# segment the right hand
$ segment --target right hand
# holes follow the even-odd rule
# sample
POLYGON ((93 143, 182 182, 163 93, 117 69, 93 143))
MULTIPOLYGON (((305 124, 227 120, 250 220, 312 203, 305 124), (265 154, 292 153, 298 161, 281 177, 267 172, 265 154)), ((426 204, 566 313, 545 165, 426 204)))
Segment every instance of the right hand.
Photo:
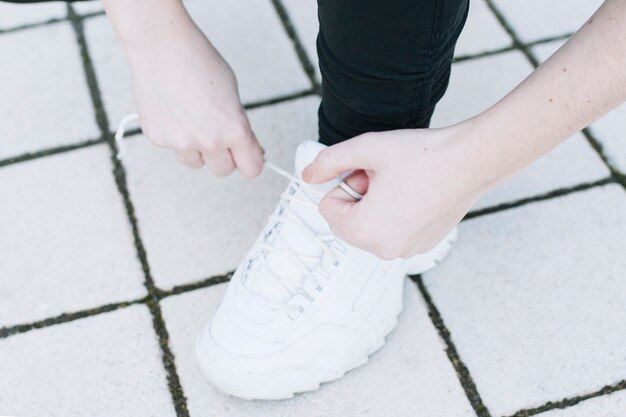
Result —
POLYGON ((176 36, 172 36, 150 47, 128 52, 133 76, 134 93, 143 132, 154 145, 173 150, 181 162, 190 167, 197 168, 207 165, 216 176, 228 176, 236 167, 245 177, 256 177, 262 170, 264 152, 253 133, 239 98, 236 79, 230 67, 196 26, 191 22, 176 36))

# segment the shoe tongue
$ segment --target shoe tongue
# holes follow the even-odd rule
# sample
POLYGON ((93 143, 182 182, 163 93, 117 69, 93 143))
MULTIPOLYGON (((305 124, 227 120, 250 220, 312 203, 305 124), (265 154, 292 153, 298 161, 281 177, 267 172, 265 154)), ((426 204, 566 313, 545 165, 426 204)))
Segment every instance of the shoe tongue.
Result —
MULTIPOLYGON (((287 278, 289 282, 282 280, 291 293, 297 292, 298 287, 302 285, 306 277, 295 259, 289 255, 290 249, 296 254, 308 257, 321 259, 323 249, 313 240, 304 228, 308 227, 315 235, 326 235, 331 233, 328 224, 316 209, 294 202, 284 202, 283 207, 283 212, 278 214, 292 218, 296 216, 303 222, 303 226, 286 221, 274 226, 266 238, 265 243, 279 249, 281 253, 268 252, 264 250, 252 256, 249 268, 253 270, 257 270, 263 275, 272 275, 287 278)), ((266 277, 258 277, 251 281, 251 290, 272 302, 283 303, 287 302, 289 298, 278 282, 266 277)), ((302 179, 301 174, 305 167, 314 160, 318 153, 327 146, 313 141, 305 141, 297 149, 295 159, 295 170, 297 178, 302 179)), ((318 204, 321 197, 338 184, 339 178, 325 183, 309 187, 322 194, 308 191, 307 195, 318 204)), ((316 264, 304 258, 303 263, 310 269, 314 268, 316 264)))
MULTIPOLYGON (((300 179, 302 179, 302 171, 314 160, 321 150, 327 148, 327 146, 318 142, 312 141, 305 141, 298 146, 295 158, 295 170, 296 176, 300 179)), ((325 194, 333 188, 337 186, 339 179, 337 179, 321 184, 309 185, 314 190, 325 194)), ((313 195, 317 203, 320 197, 313 195)))

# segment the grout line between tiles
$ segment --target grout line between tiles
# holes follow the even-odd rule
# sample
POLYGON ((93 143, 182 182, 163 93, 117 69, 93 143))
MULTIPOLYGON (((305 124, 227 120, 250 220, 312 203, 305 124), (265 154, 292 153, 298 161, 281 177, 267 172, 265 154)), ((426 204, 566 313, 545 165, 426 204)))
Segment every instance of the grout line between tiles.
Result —
POLYGON ((529 417, 552 410, 559 409, 565 409, 576 405, 582 402, 595 398, 608 395, 618 391, 626 390, 626 380, 622 380, 615 384, 605 386, 599 390, 591 393, 563 399, 559 401, 548 402, 538 407, 521 410, 508 417, 529 417))
POLYGON ((96 139, 91 139, 74 144, 60 146, 13 156, 3 160, 0 160, 0 168, 11 165, 29 161, 76 150, 106 143, 103 138, 98 138, 96 139))
POLYGON ((30 323, 10 326, 0 328, 0 340, 15 335, 28 332, 32 330, 40 329, 77 320, 94 316, 113 311, 137 304, 141 304, 147 302, 147 297, 144 298, 121 302, 108 304, 97 307, 70 313, 63 313, 57 316, 44 319, 30 323))
MULTIPOLYGON (((147 304, 155 299, 148 295, 142 298, 113 303, 74 312, 65 313, 52 317, 29 323, 18 324, 5 327, 0 327, 0 339, 4 339, 19 334, 56 325, 70 322, 99 315, 108 312, 138 304, 147 304)), ((206 288, 229 281, 234 271, 225 274, 214 276, 197 281, 177 286, 169 290, 165 290, 155 289, 155 293, 159 301, 166 298, 191 292, 206 288)))
MULTIPOLYGON (((27 153, 9 157, 0 161, 0 168, 11 165, 62 153, 69 152, 78 149, 106 143, 106 139, 102 137, 94 139, 89 139, 75 144, 65 145, 27 153)), ((243 104, 244 109, 249 110, 253 110, 277 104, 298 100, 306 97, 319 95, 316 91, 312 89, 300 91, 290 94, 273 97, 269 99, 243 104)), ((124 136, 124 139, 141 134, 142 132, 140 128, 136 128, 127 131, 124 136)), ((109 131, 108 136, 113 136, 116 132, 109 131)), ((99 127, 102 129, 101 125, 102 121, 97 121, 99 127)), ((101 106, 99 113, 105 112, 101 106)))
MULTIPOLYGON (((96 315, 137 304, 147 304, 153 316, 153 323, 160 342, 171 391, 178 415, 188 415, 185 398, 176 372, 173 355, 168 345, 168 336, 159 303, 161 299, 228 281, 232 273, 209 278, 198 282, 175 287, 168 291, 159 290, 153 282, 142 241, 141 241, 133 206, 128 193, 124 167, 114 159, 116 182, 122 195, 133 230, 136 248, 143 267, 149 296, 139 299, 107 305, 75 313, 65 314, 33 323, 0 329, 0 339, 32 330, 96 315), (175 387, 170 379, 175 377, 175 387)), ((82 20, 104 14, 100 12, 79 16, 68 5, 69 18, 61 18, 0 31, 0 35, 70 20, 76 32, 97 118, 103 137, 84 142, 26 154, 0 161, 0 167, 103 143, 109 144, 112 152, 116 150, 109 131, 107 118, 102 103, 82 30, 82 20)), ((450 334, 423 283, 421 277, 412 277, 427 303, 431 320, 448 346, 447 352, 468 397, 479 417, 490 416, 480 397, 468 370, 461 361, 450 338, 450 334)), ((617 182, 626 188, 626 181, 623 174, 613 167, 602 152, 600 144, 588 130, 583 132, 613 174, 612 178, 558 190, 539 196, 487 208, 470 213, 467 218, 477 217, 536 201, 541 201, 611 183, 617 182)), ((295 99, 319 93, 319 84, 316 79, 314 69, 280 0, 271 0, 295 48, 302 65, 314 88, 290 95, 248 104, 246 108, 251 109, 295 99)), ((513 46, 458 58, 457 62, 518 50, 522 51, 533 65, 537 67, 538 61, 527 48, 543 43, 564 39, 569 35, 539 40, 524 44, 519 40, 502 15, 498 20, 513 39, 513 46)), ((524 417, 538 414, 549 409, 569 407, 587 399, 626 389, 626 380, 606 387, 594 393, 555 402, 550 402, 540 407, 517 412, 513 417, 524 417)), ((491 0, 486 0, 497 18, 499 13, 491 0)))
MULTIPOLYGON (((513 51, 518 51, 520 48, 513 43, 511 45, 491 50, 481 51, 481 52, 463 55, 458 56, 454 58, 454 62, 461 62, 470 60, 474 60, 495 55, 497 55, 513 51)), ((547 43, 566 40, 574 34, 570 33, 565 33, 567 34, 558 35, 540 39, 523 44, 520 42, 525 48, 529 48, 547 43)))
POLYGON ((285 30, 293 45, 302 67, 308 78, 314 90, 317 94, 321 94, 321 85, 317 80, 314 66, 305 49, 295 29, 295 27, 291 21, 288 13, 281 0, 271 0, 271 1, 278 16, 282 23, 285 30))
MULTIPOLYGON (((600 390, 593 393, 548 403, 536 408, 521 410, 512 415, 512 417, 526 417, 534 415, 550 410, 558 408, 563 409, 573 406, 585 400, 596 397, 609 394, 616 391, 626 389, 626 381, 622 381, 614 385, 605 387, 600 390)), ((603 152, 601 144, 591 133, 588 128, 584 128, 582 133, 610 171, 612 175, 610 179, 601 180, 596 183, 590 183, 588 188, 584 186, 571 188, 569 192, 588 189, 603 183, 618 182, 626 191, 626 179, 624 175, 612 165, 607 157, 603 152)), ((532 65, 535 69, 540 65, 539 61, 530 50, 529 47, 539 44, 539 42, 524 44, 519 38, 515 31, 495 4, 493 0, 486 0, 487 5, 498 21, 511 38, 516 49, 520 50, 532 65)), ((418 284, 424 287, 421 279, 418 284)), ((532 201, 538 201, 536 198, 532 201)))
POLYGON ((37 28, 51 25, 68 21, 68 17, 60 17, 58 18, 54 18, 38 22, 25 24, 12 27, 4 29, 0 29, 0 36, 6 34, 24 31, 37 28))
MULTIPOLYGON (((486 0, 487 5, 503 28, 509 35, 513 41, 514 47, 523 53, 529 62, 536 68, 540 65, 540 62, 529 48, 543 42, 536 41, 526 44, 521 41, 518 35, 492 0, 486 0)), ((615 167, 611 163, 608 157, 604 154, 601 143, 593 136, 588 127, 581 130, 581 132, 586 138, 589 143, 599 156, 615 178, 618 183, 626 189, 626 176, 615 167)), ((565 39, 567 35, 563 35, 551 39, 554 40, 565 39)))
POLYGON ((83 67, 87 80, 97 122, 102 134, 109 146, 111 153, 111 158, 114 168, 115 181, 123 201, 132 232, 134 242, 137 253, 144 275, 144 284, 148 293, 146 304, 151 314, 154 330, 158 339, 162 355, 162 360, 166 373, 168 386, 176 413, 178 417, 189 417, 186 399, 175 364, 175 359, 169 345, 169 335, 163 318, 158 296, 158 291, 152 278, 145 250, 140 234, 133 204, 131 200, 127 186, 126 173, 124 167, 116 157, 117 149, 115 142, 109 132, 108 118, 105 112, 94 68, 91 61, 86 39, 84 33, 83 21, 75 12, 72 6, 67 4, 68 16, 73 27, 80 50, 83 67))
POLYGON ((472 211, 465 216, 463 221, 486 215, 500 212, 506 210, 523 206, 531 203, 549 200, 568 195, 574 193, 584 191, 609 184, 616 184, 618 181, 613 177, 608 177, 593 182, 585 183, 581 183, 574 186, 552 190, 545 193, 530 197, 503 203, 496 205, 472 211))
POLYGON ((246 110, 252 110, 269 106, 282 103, 293 101, 306 97, 320 95, 316 89, 307 89, 301 91, 257 101, 243 104, 243 108, 246 110))
POLYGON ((429 316, 433 324, 446 346, 446 353, 455 371, 466 396, 475 412, 478 417, 492 417, 480 396, 475 383, 467 367, 461 359, 451 337, 451 333, 447 328, 440 313, 426 288, 420 275, 413 275, 409 277, 417 286, 427 306, 429 316))

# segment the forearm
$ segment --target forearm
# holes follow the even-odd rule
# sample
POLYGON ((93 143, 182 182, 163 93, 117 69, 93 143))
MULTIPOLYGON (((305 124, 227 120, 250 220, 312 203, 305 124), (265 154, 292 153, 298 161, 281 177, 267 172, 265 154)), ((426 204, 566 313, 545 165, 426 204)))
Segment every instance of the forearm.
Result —
POLYGON ((478 140, 470 144, 480 160, 480 167, 475 168, 482 174, 483 185, 488 186, 510 176, 552 149, 572 134, 595 120, 626 99, 626 0, 607 0, 600 8, 562 48, 502 100, 482 114, 469 121, 469 125, 476 129, 478 140))
POLYGON ((196 31, 196 27, 184 7, 181 0, 103 0, 105 10, 124 49, 131 58, 136 53, 148 53, 161 43, 173 40, 177 41, 183 39, 196 31))

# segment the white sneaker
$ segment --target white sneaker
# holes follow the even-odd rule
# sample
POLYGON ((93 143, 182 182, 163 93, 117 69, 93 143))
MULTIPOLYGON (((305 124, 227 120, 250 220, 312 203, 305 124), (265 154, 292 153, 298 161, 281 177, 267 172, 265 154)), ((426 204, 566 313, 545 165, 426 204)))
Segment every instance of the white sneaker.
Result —
MULTIPOLYGON (((316 390, 321 383, 341 378, 346 372, 367 362, 369 355, 383 346, 386 336, 397 325, 397 317, 402 310, 403 279, 408 273, 417 274, 434 267, 448 252, 456 236, 456 229, 430 252, 407 259, 384 261, 371 254, 348 245, 333 235, 317 208, 320 198, 339 183, 339 179, 319 186, 311 186, 279 169, 273 168, 292 180, 260 236, 232 277, 225 295, 214 316, 198 338, 196 349, 197 360, 206 378, 225 393, 248 399, 284 399, 300 392, 316 390)), ((299 145, 295 158, 296 172, 300 173, 325 145, 309 141, 299 145)))

